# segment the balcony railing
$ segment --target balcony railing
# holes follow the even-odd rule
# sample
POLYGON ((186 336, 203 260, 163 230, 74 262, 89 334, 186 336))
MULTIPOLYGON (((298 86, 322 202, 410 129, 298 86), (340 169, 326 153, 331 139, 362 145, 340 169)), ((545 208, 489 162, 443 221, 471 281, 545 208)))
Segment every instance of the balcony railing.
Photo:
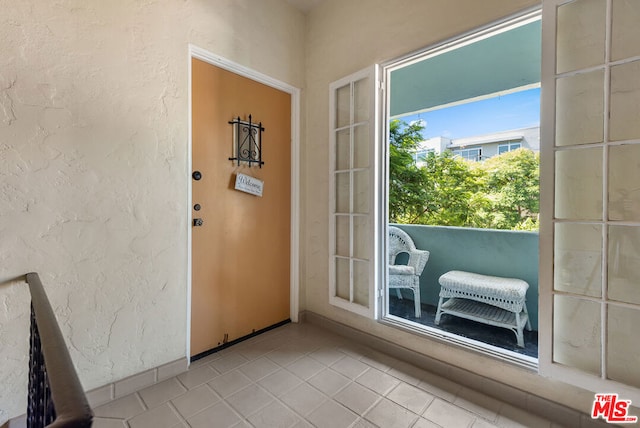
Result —
POLYGON ((394 323, 401 319, 409 322, 412 328, 422 328, 427 332, 443 332, 462 338, 465 344, 470 340, 521 355, 526 358, 538 356, 538 234, 534 232, 420 225, 397 225, 410 236, 418 249, 427 250, 431 253, 428 262, 420 278, 421 316, 415 317, 413 297, 412 293, 404 293, 404 299, 397 298, 395 293, 389 293, 387 309, 390 321, 394 323), (509 329, 496 327, 456 317, 445 316, 443 322, 435 323, 440 290, 439 278, 442 274, 455 270, 508 278, 516 278, 526 281, 529 285, 526 295, 526 303, 533 331, 524 331, 525 347, 518 346, 516 338, 509 329))
POLYGON ((91 427, 93 415, 71 359, 62 334, 39 277, 37 273, 28 273, 26 277, 31 296, 31 314, 27 424, 27 428, 78 428, 91 427))
POLYGON ((517 278, 525 280, 530 285, 527 294, 527 303, 534 330, 537 330, 538 320, 538 233, 534 232, 438 226, 393 224, 402 229, 410 235, 417 248, 430 251, 429 261, 420 279, 422 303, 437 306, 440 287, 437 279, 447 271, 458 270, 473 272, 488 275, 517 278))

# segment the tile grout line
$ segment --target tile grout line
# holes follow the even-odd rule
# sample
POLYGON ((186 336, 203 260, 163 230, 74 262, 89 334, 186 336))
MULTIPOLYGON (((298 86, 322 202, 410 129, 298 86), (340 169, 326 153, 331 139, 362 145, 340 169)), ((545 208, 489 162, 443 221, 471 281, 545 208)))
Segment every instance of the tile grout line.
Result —
POLYGON ((172 411, 178 418, 179 420, 185 424, 189 425, 185 418, 183 417, 172 402, 171 400, 170 400, 166 402, 166 403, 172 411))
MULTIPOLYGON (((184 418, 187 419, 192 418, 217 404, 224 401, 221 395, 216 392, 209 384, 210 381, 199 386, 204 386, 211 391, 218 400, 205 407, 199 411, 189 416, 189 418, 184 418)), ((190 427, 190 424, 187 420, 186 422, 190 427)))
MULTIPOLYGON (((322 365, 325 369, 329 369, 336 374, 345 378, 350 381, 331 395, 328 395, 322 391, 318 389, 315 385, 309 383, 309 379, 310 379, 318 375, 322 370, 312 376, 306 380, 300 378, 296 374, 286 370, 286 367, 280 367, 287 372, 308 385, 327 398, 320 403, 311 410, 310 410, 308 414, 311 414, 320 407, 327 401, 332 401, 350 412, 357 415, 357 420, 364 417, 361 414, 359 415, 355 412, 347 407, 343 404, 333 398, 352 383, 355 383, 355 380, 347 377, 333 369, 325 363, 313 357, 311 354, 317 351, 317 349, 314 351, 306 354, 313 360, 317 362, 322 365)), ((290 411, 295 415, 299 417, 306 422, 311 423, 306 417, 305 415, 302 415, 292 408, 286 403, 270 391, 258 384, 258 382, 266 378, 274 372, 268 374, 252 382, 259 387, 260 387, 276 401, 290 411)), ((331 364, 333 365, 345 358, 347 355, 336 347, 332 349, 334 349, 338 352, 344 354, 334 362, 331 364)), ((267 406, 263 406, 262 408, 257 410, 249 415, 244 420, 248 423, 248 417, 252 416, 267 406)), ((256 358, 257 359, 267 355, 268 353, 256 358)), ((377 403, 381 399, 380 395, 376 402, 377 403)), ((288 392, 296 388, 294 387, 289 390, 288 392)), ((274 364, 279 365, 276 361, 274 364)), ((270 359, 266 358, 270 361, 270 359)), ((285 392, 283 395, 287 393, 285 392)))
MULTIPOLYGON (((262 389, 272 398, 271 402, 244 417, 240 416, 242 421, 248 423, 253 426, 254 425, 249 422, 248 418, 256 414, 261 410, 269 406, 273 402, 277 402, 297 416, 301 419, 308 422, 304 416, 299 414, 296 410, 290 407, 278 397, 265 388, 255 382, 251 383, 253 384, 248 385, 239 391, 229 396, 232 396, 238 393, 252 385, 254 385, 262 389)), ((227 403, 228 406, 236 410, 230 403, 227 403)), ((288 392, 296 388, 298 385, 289 390, 288 392)), ((296 424, 298 422, 293 422, 292 426, 296 424)))
MULTIPOLYGON (((449 388, 456 383, 442 376, 381 352, 365 347, 353 347, 343 341, 324 336, 318 341, 305 340, 310 334, 301 335, 291 328, 276 335, 247 345, 242 349, 227 348, 225 353, 201 365, 189 367, 189 371, 206 367, 215 374, 211 379, 188 388, 187 381, 177 377, 186 372, 172 376, 184 392, 152 408, 160 407, 166 403, 182 425, 190 425, 188 420, 220 403, 232 411, 240 422, 253 426, 248 420, 275 402, 293 415, 298 423, 311 424, 310 416, 329 401, 355 415, 356 419, 351 426, 356 426, 359 422, 376 425, 365 417, 385 399, 417 417, 411 426, 418 424, 422 419, 435 423, 424 416, 430 407, 439 400, 443 403, 456 407, 470 416, 469 427, 484 421, 497 426, 499 420, 517 422, 531 412, 525 412, 521 415, 504 411, 509 409, 504 401, 496 399, 498 406, 482 404, 481 397, 464 397, 465 388, 449 388), (217 399, 187 418, 182 415, 173 401, 202 386, 217 399), (258 409, 249 408, 245 417, 227 400, 250 387, 256 388, 269 397, 268 403, 258 409), (306 415, 289 406, 282 397, 304 384, 317 393, 320 402, 306 411, 306 415), (373 402, 365 409, 359 412, 342 403, 337 397, 348 388, 358 386, 375 395, 373 402), (402 387, 416 388, 432 397, 418 413, 408 408, 407 400, 394 401, 389 396, 402 387), (210 382, 236 371, 250 382, 225 398, 213 388, 210 382), (328 395, 310 382, 326 369, 339 378, 348 381, 328 395), (273 392, 260 383, 280 371, 300 382, 279 392, 273 392), (393 384, 387 390, 379 392, 358 381, 369 373, 373 375, 381 373, 389 376, 384 382, 393 384), (304 358, 321 368, 306 379, 292 371, 291 366, 304 358), (250 378, 242 369, 256 362, 258 378, 254 373, 250 378), (493 420, 465 406, 465 402, 486 410, 493 420), (261 350, 259 344, 276 338, 279 344, 272 348, 270 344, 261 350), (268 362, 266 374, 262 374, 260 367, 264 362, 268 362), (355 375, 361 367, 353 362, 361 363, 365 369, 355 375), (289 352, 296 355, 293 359, 286 358, 289 352), (226 371, 215 369, 215 362, 226 371), (338 370, 339 362, 343 362, 341 368, 346 374, 338 370), (463 405, 455 403, 462 400, 463 405)), ((151 410, 139 393, 143 390, 132 392, 144 412, 151 410)), ((130 419, 109 418, 123 421, 128 427, 130 419)), ((304 374, 308 371, 304 368, 296 371, 304 374)), ((487 394, 471 389, 489 398, 487 394)), ((512 405, 515 410, 522 410, 512 405)))

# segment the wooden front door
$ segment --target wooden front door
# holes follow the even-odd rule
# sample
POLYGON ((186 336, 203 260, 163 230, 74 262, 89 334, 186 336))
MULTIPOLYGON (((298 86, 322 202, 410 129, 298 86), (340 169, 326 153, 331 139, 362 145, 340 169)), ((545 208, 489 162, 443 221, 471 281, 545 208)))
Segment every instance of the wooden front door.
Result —
POLYGON ((290 314, 290 295, 291 113, 291 95, 199 60, 192 58, 192 172, 199 171, 201 179, 192 178, 192 218, 202 220, 202 226, 192 225, 191 354, 194 356, 288 319, 290 314), (247 121, 250 114, 253 122, 261 122, 265 130, 262 134, 262 167, 241 165, 231 162, 233 129, 228 122, 238 117, 247 121), (262 198, 235 190, 235 178, 238 172, 264 181, 262 198))

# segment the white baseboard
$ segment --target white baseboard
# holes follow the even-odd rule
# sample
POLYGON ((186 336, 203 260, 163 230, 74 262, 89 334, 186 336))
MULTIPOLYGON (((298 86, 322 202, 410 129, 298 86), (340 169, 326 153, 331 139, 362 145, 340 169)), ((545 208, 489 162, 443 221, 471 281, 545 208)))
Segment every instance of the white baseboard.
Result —
POLYGON ((93 408, 109 402, 116 399, 135 392, 184 372, 188 369, 189 360, 185 357, 169 363, 153 368, 89 391, 86 393, 89 404, 93 408))

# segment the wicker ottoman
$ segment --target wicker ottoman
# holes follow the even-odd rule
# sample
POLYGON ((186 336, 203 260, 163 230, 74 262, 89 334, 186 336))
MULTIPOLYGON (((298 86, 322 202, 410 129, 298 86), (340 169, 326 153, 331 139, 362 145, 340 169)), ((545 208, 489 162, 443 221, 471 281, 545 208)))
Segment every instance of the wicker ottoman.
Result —
POLYGON ((442 314, 448 314, 496 326, 510 329, 516 334, 518 347, 524 347, 523 329, 532 330, 525 302, 526 292, 529 286, 527 282, 519 279, 490 276, 461 271, 449 271, 438 278, 441 288, 435 321, 435 325, 439 325, 442 314))

